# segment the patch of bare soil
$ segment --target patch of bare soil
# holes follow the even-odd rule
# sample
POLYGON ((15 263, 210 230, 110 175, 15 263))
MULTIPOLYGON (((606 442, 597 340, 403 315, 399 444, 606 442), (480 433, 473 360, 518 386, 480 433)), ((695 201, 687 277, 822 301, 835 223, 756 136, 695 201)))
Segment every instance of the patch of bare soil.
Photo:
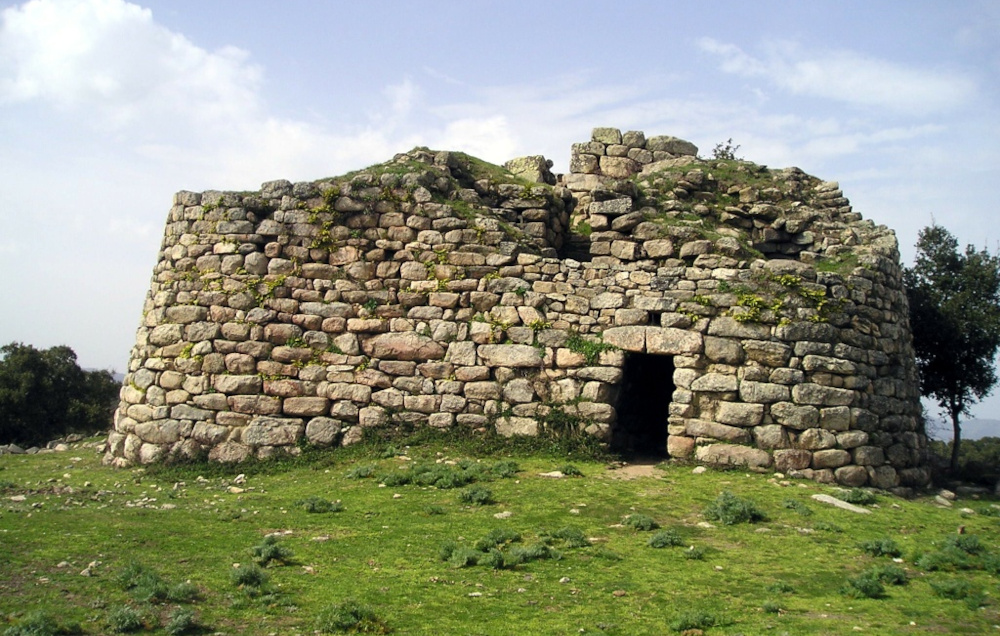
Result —
POLYGON ((613 479, 631 480, 641 478, 655 478, 660 476, 662 472, 657 466, 661 460, 657 459, 638 459, 631 462, 622 462, 616 463, 609 467, 607 476, 613 479))

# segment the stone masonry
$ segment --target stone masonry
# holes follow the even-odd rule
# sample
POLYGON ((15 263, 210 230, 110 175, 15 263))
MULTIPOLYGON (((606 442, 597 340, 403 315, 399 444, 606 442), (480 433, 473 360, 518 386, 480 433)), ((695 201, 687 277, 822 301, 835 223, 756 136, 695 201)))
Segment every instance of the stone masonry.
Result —
POLYGON ((297 451, 300 444, 346 445, 360 440, 365 428, 426 426, 510 435, 589 434, 614 442, 632 434, 624 403, 638 398, 624 379, 639 360, 669 361, 671 371, 653 404, 654 451, 709 464, 768 469, 848 486, 913 487, 927 484, 926 447, 896 239, 891 230, 860 218, 834 182, 823 182, 795 168, 776 170, 732 158, 699 159, 694 145, 679 139, 598 127, 588 143, 573 144, 570 175, 552 175, 543 156, 513 160, 505 170, 460 153, 417 149, 352 175, 309 183, 267 182, 256 192, 181 192, 175 194, 105 459, 118 466, 207 453, 212 460, 231 461, 297 451))

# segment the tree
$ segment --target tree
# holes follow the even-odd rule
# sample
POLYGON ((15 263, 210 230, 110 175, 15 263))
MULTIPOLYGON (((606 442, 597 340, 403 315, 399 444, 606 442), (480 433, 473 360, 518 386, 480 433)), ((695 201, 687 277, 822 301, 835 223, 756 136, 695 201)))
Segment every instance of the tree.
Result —
POLYGON ((14 342, 0 348, 0 443, 41 444, 70 432, 94 432, 109 428, 120 386, 108 371, 84 371, 77 365, 75 352, 67 346, 58 346, 43 350, 14 342))
POLYGON ((904 270, 904 282, 909 300, 911 323, 922 395, 933 398, 951 419, 954 436, 950 461, 951 471, 957 471, 961 437, 960 416, 968 414, 972 405, 990 394, 997 381, 995 361, 1000 342, 1000 257, 968 245, 963 253, 959 251, 957 240, 943 227, 933 225, 921 230, 916 246, 917 254, 914 266, 904 270))

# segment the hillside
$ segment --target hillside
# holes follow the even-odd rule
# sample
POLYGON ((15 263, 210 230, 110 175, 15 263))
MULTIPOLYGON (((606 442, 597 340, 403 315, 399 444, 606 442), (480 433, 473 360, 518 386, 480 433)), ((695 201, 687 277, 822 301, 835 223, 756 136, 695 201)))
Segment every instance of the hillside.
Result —
POLYGON ((168 633, 308 634, 359 618, 368 629, 403 634, 660 634, 700 628, 706 634, 986 634, 999 620, 997 600, 1000 506, 965 493, 955 501, 930 496, 912 500, 854 490, 854 498, 870 497, 863 514, 836 508, 813 497, 847 492, 831 486, 770 473, 696 471, 684 464, 629 466, 566 457, 566 449, 546 438, 511 445, 500 455, 490 436, 471 440, 440 436, 409 447, 397 442, 371 442, 282 462, 116 469, 100 466, 101 440, 88 440, 60 453, 0 457, 0 619, 10 635, 56 633, 34 611, 46 611, 50 625, 77 626, 88 635, 131 629, 147 633, 168 633), (753 502, 722 508, 765 518, 729 526, 710 512, 724 491, 753 502), (259 586, 259 571, 250 568, 255 547, 269 581, 259 586), (356 606, 330 607, 354 599, 356 606))

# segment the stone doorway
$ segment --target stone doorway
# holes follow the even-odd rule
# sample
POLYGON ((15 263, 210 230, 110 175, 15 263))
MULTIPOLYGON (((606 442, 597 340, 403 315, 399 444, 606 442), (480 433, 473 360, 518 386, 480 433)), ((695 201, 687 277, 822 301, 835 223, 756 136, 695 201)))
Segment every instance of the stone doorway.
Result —
POLYGON ((612 437, 612 450, 629 456, 638 457, 666 457, 669 407, 675 387, 673 381, 674 365, 672 356, 637 353, 626 353, 622 380, 616 406, 617 418, 612 437))

